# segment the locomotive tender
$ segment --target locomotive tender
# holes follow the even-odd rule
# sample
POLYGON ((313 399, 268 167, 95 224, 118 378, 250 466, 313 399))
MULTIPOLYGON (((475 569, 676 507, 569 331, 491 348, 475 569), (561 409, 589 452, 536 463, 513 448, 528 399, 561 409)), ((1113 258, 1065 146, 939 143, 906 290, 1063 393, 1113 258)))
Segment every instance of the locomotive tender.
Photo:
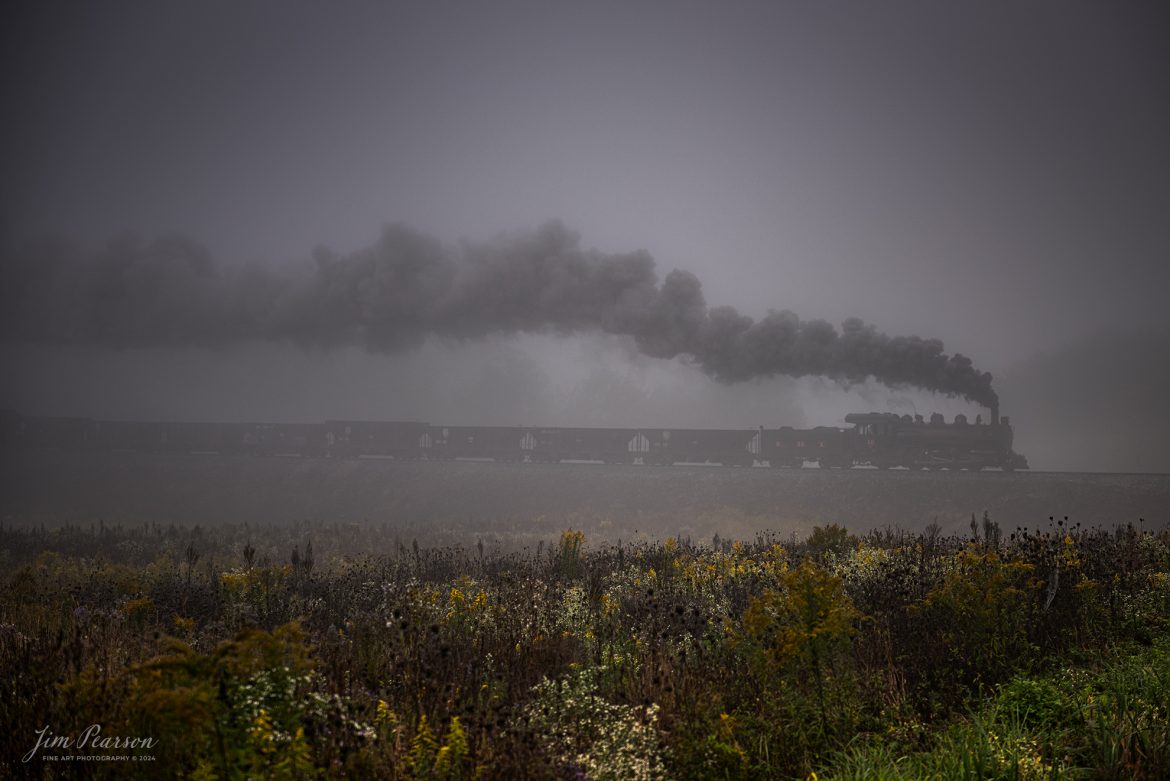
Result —
POLYGON ((844 418, 852 427, 725 429, 589 428, 447 426, 418 422, 333 421, 291 424, 97 421, 86 418, 36 417, 0 411, 0 445, 8 449, 43 449, 215 455, 245 455, 314 458, 376 458, 437 461, 469 459, 535 463, 578 461, 665 466, 680 463, 707 463, 733 467, 767 466, 798 468, 812 463, 822 468, 867 467, 925 469, 1027 469, 1026 459, 1012 450, 1013 434, 1009 419, 992 409, 990 423, 970 422, 961 413, 948 423, 938 413, 929 417, 876 413, 853 413, 844 418))

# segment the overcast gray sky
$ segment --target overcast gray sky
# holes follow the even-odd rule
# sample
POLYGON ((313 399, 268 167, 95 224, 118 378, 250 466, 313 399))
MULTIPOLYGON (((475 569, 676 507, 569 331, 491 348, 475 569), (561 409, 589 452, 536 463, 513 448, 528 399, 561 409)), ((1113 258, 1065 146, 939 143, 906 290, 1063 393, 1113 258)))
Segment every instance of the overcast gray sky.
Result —
MULTIPOLYGON (((994 373, 1106 329, 1165 329, 1170 263, 1170 26, 1161 2, 925 2, 657 3, 466 2, 386 3, 191 2, 7 3, 2 13, 4 101, 0 227, 9 247, 46 233, 96 245, 119 233, 184 233, 204 245, 221 265, 307 258, 319 244, 343 254, 371 245, 384 224, 402 222, 448 243, 534 229, 554 218, 580 234, 582 246, 608 253, 646 250, 661 273, 683 268, 701 279, 708 304, 731 304, 757 319, 773 307, 836 323, 855 315, 888 334, 938 338, 994 373)), ((9 351, 8 365, 25 376, 61 377, 62 355, 35 362, 9 351)), ((637 376, 641 388, 667 386, 674 369, 637 376)), ((537 364, 560 389, 564 355, 537 364)), ((335 416, 325 398, 303 409, 311 419, 335 416)), ((326 373, 325 358, 293 358, 326 373)), ((574 356, 597 353, 578 342, 574 356)))

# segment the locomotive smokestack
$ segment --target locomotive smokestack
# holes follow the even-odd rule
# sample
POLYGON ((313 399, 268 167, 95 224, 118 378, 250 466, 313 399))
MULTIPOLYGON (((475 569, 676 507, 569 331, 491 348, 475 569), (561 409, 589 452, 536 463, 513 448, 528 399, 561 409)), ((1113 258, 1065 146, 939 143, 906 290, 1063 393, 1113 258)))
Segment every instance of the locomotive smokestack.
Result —
POLYGON ((991 405, 990 409, 991 417, 991 425, 995 426, 999 424, 999 413, 998 402, 996 402, 991 405))
POLYGON ((580 248, 578 236, 555 221, 533 231, 451 246, 404 225, 388 225, 374 244, 343 256, 320 248, 311 264, 266 267, 218 266, 204 248, 187 238, 171 236, 148 241, 122 237, 91 253, 60 243, 44 242, 0 262, 0 341, 110 347, 219 347, 251 341, 279 341, 309 347, 358 347, 385 354, 416 347, 429 337, 468 339, 497 334, 599 331, 631 337, 644 355, 666 359, 681 356, 718 381, 730 383, 771 376, 821 376, 851 384, 873 379, 890 387, 915 387, 964 398, 997 411, 990 373, 979 371, 965 355, 944 353, 942 341, 914 336, 889 336, 855 318, 837 327, 821 319, 803 320, 790 311, 774 311, 757 321, 728 306, 708 306, 699 279, 685 271, 672 271, 660 280, 648 252, 606 254, 580 248))

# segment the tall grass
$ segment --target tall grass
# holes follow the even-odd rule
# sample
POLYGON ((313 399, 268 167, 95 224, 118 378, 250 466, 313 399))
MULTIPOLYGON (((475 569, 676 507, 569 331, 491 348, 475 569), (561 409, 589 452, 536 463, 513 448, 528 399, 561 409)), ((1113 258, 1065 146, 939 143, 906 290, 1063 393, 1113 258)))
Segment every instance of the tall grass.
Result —
POLYGON ((1126 527, 1090 530, 1055 522, 1046 531, 1003 534, 987 519, 966 539, 890 529, 858 538, 839 527, 820 527, 809 540, 761 538, 699 545, 687 539, 619 546, 591 546, 580 531, 514 551, 407 545, 386 528, 354 532, 367 553, 354 552, 345 530, 326 527, 189 529, 158 527, 39 530, 0 529, 0 556, 9 566, 0 595, 0 769, 6 777, 45 777, 58 771, 38 758, 22 763, 41 726, 67 736, 99 723, 106 734, 154 738, 153 763, 94 763, 85 771, 97 777, 290 778, 809 778, 1170 778, 1167 724, 1170 707, 1170 536, 1126 527))

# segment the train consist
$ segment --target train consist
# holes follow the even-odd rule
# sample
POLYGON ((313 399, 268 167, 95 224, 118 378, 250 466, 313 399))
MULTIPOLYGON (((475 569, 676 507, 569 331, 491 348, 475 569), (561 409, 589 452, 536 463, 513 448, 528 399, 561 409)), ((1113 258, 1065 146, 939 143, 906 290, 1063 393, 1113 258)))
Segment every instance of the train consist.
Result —
POLYGON ((850 414, 844 419, 852 427, 726 429, 590 428, 446 426, 415 422, 327 421, 323 423, 301 424, 137 422, 25 416, 14 412, 0 412, 0 443, 7 449, 41 449, 316 458, 378 458, 437 461, 464 459, 487 459, 506 462, 549 463, 585 461, 666 466, 681 463, 707 463, 733 467, 765 466, 797 468, 811 464, 826 468, 870 467, 924 469, 1027 469, 1026 459, 1012 450, 1013 434, 1009 419, 993 410, 988 424, 958 414, 951 423, 938 414, 929 417, 876 413, 850 414))

